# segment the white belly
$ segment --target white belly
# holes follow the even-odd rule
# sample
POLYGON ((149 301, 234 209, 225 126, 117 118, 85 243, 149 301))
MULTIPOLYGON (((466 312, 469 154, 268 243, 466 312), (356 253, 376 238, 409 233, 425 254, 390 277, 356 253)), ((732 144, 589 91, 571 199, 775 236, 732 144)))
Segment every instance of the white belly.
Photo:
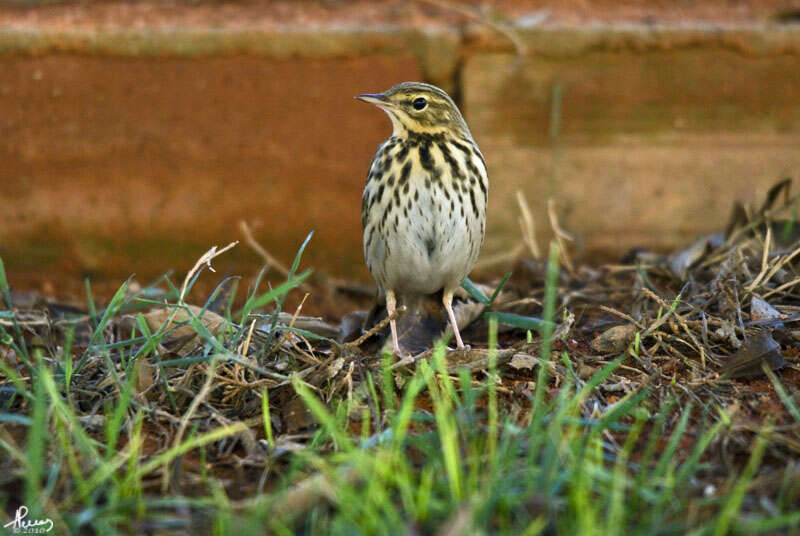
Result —
MULTIPOLYGON (((430 151, 435 170, 424 169, 415 150, 411 151, 407 162, 410 168, 402 183, 397 182, 399 174, 395 173, 389 181, 383 174, 383 180, 368 181, 365 191, 364 247, 368 267, 383 290, 392 290, 399 294, 433 294, 441 289, 456 290, 474 265, 483 242, 487 196, 485 182, 482 187, 472 173, 454 177, 441 149, 434 148, 430 151)), ((485 170, 479 155, 473 155, 471 168, 462 153, 452 149, 451 156, 464 168, 485 170)), ((381 158, 380 150, 373 163, 373 169, 380 169, 381 158)))
POLYGON ((476 217, 468 199, 452 196, 452 203, 444 198, 433 185, 432 189, 421 188, 419 197, 406 212, 407 206, 391 215, 381 237, 383 244, 376 245, 383 248, 385 257, 382 266, 382 274, 376 274, 383 287, 410 294, 432 294, 443 288, 453 289, 458 287, 474 265, 482 242, 482 222, 476 217))
POLYGON ((456 214, 451 214, 449 207, 443 207, 441 203, 434 204, 430 191, 423 191, 416 205, 410 210, 411 218, 400 221, 397 233, 392 233, 387 239, 390 253, 387 257, 386 273, 388 286, 400 288, 409 293, 431 294, 446 286, 458 286, 472 267, 470 260, 472 248, 469 244, 466 219, 460 217, 459 206, 456 214))

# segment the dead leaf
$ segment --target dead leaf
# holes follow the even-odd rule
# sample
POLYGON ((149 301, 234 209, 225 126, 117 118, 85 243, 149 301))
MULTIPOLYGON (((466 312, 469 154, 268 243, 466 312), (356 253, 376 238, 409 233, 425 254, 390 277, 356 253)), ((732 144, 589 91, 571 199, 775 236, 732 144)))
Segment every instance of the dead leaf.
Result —
POLYGON ((572 328, 575 320, 575 316, 573 312, 570 311, 562 323, 558 325, 554 331, 552 336, 554 340, 560 340, 565 338, 572 328))
MULTIPOLYGON (((189 312, 182 308, 176 309, 163 307, 159 309, 153 309, 143 316, 151 332, 156 332, 169 321, 170 317, 174 313, 171 323, 167 327, 168 333, 162 342, 166 346, 176 351, 198 336, 197 331, 189 323, 192 317, 189 312)), ((193 315, 199 318, 208 331, 214 335, 225 321, 223 317, 215 313, 193 305, 186 305, 193 315)))
POLYGON ((635 326, 630 324, 611 327, 596 337, 591 341, 590 346, 596 351, 602 353, 619 353, 625 351, 634 337, 636 330, 635 326))
POLYGON ((134 371, 136 378, 135 387, 136 393, 141 394, 150 389, 155 382, 156 367, 152 366, 145 356, 141 356, 135 360, 134 371))
MULTIPOLYGON (((471 371, 480 370, 488 370, 489 366, 489 351, 485 349, 467 349, 448 352, 446 356, 448 373, 456 373, 461 367, 471 371)), ((518 350, 512 349, 498 351, 495 357, 497 367, 505 365, 518 350)))
POLYGON ((533 369, 536 365, 538 361, 536 358, 528 354, 520 353, 515 353, 511 359, 509 365, 513 368, 518 370, 523 369, 533 369))
POLYGON ((793 337, 787 332, 786 323, 783 321, 792 322, 793 318, 780 312, 766 301, 757 296, 753 296, 751 300, 751 308, 750 312, 751 320, 747 325, 754 326, 759 326, 763 329, 771 329, 776 340, 780 344, 793 344, 793 337))
POLYGON ((726 379, 735 378, 751 377, 763 374, 761 367, 762 362, 766 362, 773 370, 783 367, 786 363, 781 351, 780 346, 773 337, 771 330, 760 330, 747 339, 740 349, 733 355, 723 368, 722 378, 726 379))
POLYGON ((776 320, 781 318, 781 313, 767 302, 767 301, 757 296, 753 296, 751 300, 751 320, 755 321, 770 320, 776 320))
POLYGON ((765 197, 765 200, 761 208, 758 213, 760 215, 765 213, 771 209, 782 193, 784 197, 784 204, 788 204, 791 190, 792 182, 792 178, 784 178, 773 185, 768 191, 765 197))
POLYGON ((12 368, 16 368, 18 366, 19 362, 15 352, 11 347, 6 350, 0 350, 0 360, 2 360, 8 365, 12 368))
POLYGON ((339 342, 349 342, 358 339, 364 331, 364 325, 368 314, 364 311, 354 311, 343 316, 338 328, 340 335, 339 342))
POLYGON ((683 279, 687 275, 689 268, 699 262, 708 252, 722 244, 725 239, 723 233, 715 233, 703 237, 692 244, 687 248, 679 252, 667 256, 666 261, 671 272, 675 275, 683 279))
POLYGON ((307 382, 312 385, 317 386, 321 385, 324 382, 333 379, 342 369, 345 363, 345 358, 337 358, 332 361, 325 367, 316 371, 308 377, 307 382))
POLYGON ((291 434, 308 427, 313 422, 310 411, 299 397, 295 397, 281 407, 281 418, 286 427, 286 431, 291 434))
POLYGON ((457 302, 453 307, 457 325, 458 325, 460 330, 464 329, 470 324, 481 316, 486 307, 481 303, 469 300, 468 302, 457 302))
POLYGON ((97 414, 88 415, 78 416, 76 419, 86 428, 90 430, 98 430, 103 428, 105 424, 105 416, 97 414))
MULTIPOLYGON (((299 316, 295 318, 293 314, 287 313, 279 313, 278 318, 278 324, 287 326, 291 325, 295 328, 305 330, 320 336, 336 340, 340 337, 342 333, 340 328, 331 325, 319 317, 299 316)), ((271 319, 267 322, 257 325, 258 328, 268 332, 273 320, 271 319)))
POLYGON ((737 337, 736 333, 736 329, 734 325, 730 322, 724 319, 721 320, 721 325, 714 333, 717 338, 728 340, 731 345, 735 348, 741 348, 741 343, 737 337))
POLYGON ((590 378, 597 372, 598 368, 594 367, 581 363, 578 367, 577 373, 579 378, 583 380, 586 380, 590 378))

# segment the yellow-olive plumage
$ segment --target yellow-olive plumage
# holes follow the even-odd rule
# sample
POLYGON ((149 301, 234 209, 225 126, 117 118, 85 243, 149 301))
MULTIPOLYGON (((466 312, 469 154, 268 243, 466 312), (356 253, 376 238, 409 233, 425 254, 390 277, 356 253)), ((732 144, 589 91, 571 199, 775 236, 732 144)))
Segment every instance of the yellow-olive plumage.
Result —
MULTIPOLYGON (((484 238, 486 209, 488 198, 488 178, 485 162, 457 106, 443 90, 428 84, 407 81, 382 93, 359 95, 359 99, 376 105, 387 113, 393 125, 393 134, 378 149, 371 164, 362 200, 362 223, 366 264, 381 289, 385 293, 388 313, 393 315, 398 299, 404 303, 443 290, 443 301, 459 348, 464 347, 452 309, 453 294, 475 264, 484 238)), ((395 322, 390 322, 395 353, 400 353, 395 322)))

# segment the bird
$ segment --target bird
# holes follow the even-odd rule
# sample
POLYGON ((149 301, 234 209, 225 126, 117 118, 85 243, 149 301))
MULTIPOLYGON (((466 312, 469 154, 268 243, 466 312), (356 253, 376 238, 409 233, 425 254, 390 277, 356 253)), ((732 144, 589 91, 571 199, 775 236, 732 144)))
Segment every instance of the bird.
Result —
POLYGON ((438 87, 423 82, 403 82, 381 93, 357 95, 357 99, 375 105, 388 115, 393 129, 391 136, 378 147, 370 165, 363 194, 361 215, 364 253, 367 266, 378 285, 378 292, 385 295, 386 309, 389 316, 393 350, 398 356, 401 352, 394 317, 399 298, 402 304, 410 307, 424 296, 442 292, 442 301, 459 349, 465 348, 452 308, 453 296, 475 264, 485 237, 489 184, 486 162, 459 109, 451 97, 438 87))

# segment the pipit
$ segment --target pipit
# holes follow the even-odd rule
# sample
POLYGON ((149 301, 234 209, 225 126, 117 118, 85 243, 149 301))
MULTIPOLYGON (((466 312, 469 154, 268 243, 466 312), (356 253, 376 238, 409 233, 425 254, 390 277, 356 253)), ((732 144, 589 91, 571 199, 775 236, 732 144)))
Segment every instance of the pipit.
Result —
MULTIPOLYGON (((368 268, 378 283, 379 291, 385 293, 387 313, 391 316, 395 313, 399 297, 405 305, 417 303, 421 297, 442 291, 443 301, 458 347, 464 347, 452 307, 454 293, 475 264, 485 235, 485 219, 488 196, 487 168, 483 157, 455 103, 444 91, 432 85, 406 81, 380 94, 362 94, 355 98, 376 105, 387 113, 393 125, 393 135, 381 144, 373 158, 362 199, 362 223, 365 257, 368 268)), ((400 354, 396 323, 393 319, 390 323, 394 352, 400 354)))

